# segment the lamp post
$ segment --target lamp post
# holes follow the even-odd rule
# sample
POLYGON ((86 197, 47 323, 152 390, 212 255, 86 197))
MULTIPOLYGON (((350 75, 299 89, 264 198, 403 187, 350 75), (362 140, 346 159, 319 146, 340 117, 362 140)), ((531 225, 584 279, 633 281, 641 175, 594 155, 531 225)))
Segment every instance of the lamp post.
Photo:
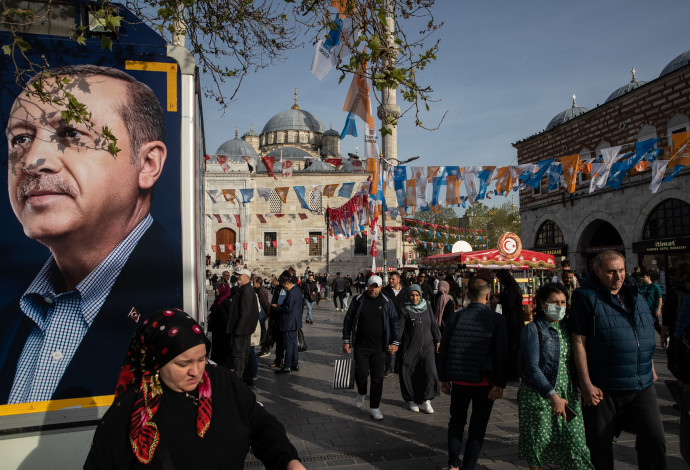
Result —
MULTIPOLYGON (((383 265, 382 264, 383 274, 382 278, 385 285, 388 280, 387 265, 387 248, 386 225, 386 211, 384 207, 382 207, 382 243, 383 265)), ((420 158, 419 156, 412 157, 403 161, 399 161, 398 159, 394 158, 387 159, 380 155, 380 163, 385 173, 393 166, 392 162, 395 161, 398 166, 405 164, 420 158)), ((383 189, 384 199, 385 201, 385 186, 383 189)))

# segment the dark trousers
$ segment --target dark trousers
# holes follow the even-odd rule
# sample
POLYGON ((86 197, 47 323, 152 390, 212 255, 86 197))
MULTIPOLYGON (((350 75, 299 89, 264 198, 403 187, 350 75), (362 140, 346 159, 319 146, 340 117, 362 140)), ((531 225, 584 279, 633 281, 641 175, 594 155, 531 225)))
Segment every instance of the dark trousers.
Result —
POLYGON ((297 340, 297 330, 291 330, 289 331, 283 331, 283 340, 285 348, 285 357, 284 368, 289 369, 292 367, 297 367, 299 362, 299 356, 297 340))
POLYGON ((614 392, 604 391, 604 399, 596 406, 583 406, 582 410, 587 444, 590 450, 591 460, 596 470, 614 470, 614 460, 612 442, 614 437, 621 427, 626 430, 631 426, 636 433, 636 449, 638 457, 638 468, 642 470, 655 469, 666 469, 666 443, 655 388, 652 386, 639 392, 614 392))
POLYGON ((459 467, 462 465, 463 470, 473 470, 477 463, 494 401, 487 399, 491 386, 467 386, 452 384, 451 393, 450 419, 448 429, 448 436, 449 466, 459 467), (460 455, 462 448, 464 428, 467 421, 467 416, 470 403, 472 403, 472 410, 468 432, 467 442, 465 446, 464 456, 461 462, 460 455))
POLYGON ((233 336, 232 347, 232 361, 235 374, 242 378, 248 356, 250 353, 250 335, 236 336, 233 336))
POLYGON ((369 376, 371 377, 370 398, 370 408, 379 408, 383 390, 383 377, 386 353, 379 348, 356 347, 354 350, 355 370, 355 381, 359 395, 367 395, 367 380, 369 376))
POLYGON ((333 300, 335 308, 338 309, 338 308, 343 309, 344 307, 344 300, 345 292, 343 291, 341 292, 334 292, 333 296, 333 300), (338 300, 340 300, 340 306, 338 306, 338 300))
MULTIPOLYGON (((279 368, 283 361, 285 354, 285 347, 284 332, 281 332, 278 326, 276 326, 275 333, 275 345, 276 349, 275 354, 276 354, 274 362, 279 368)), ((290 367, 289 365, 286 367, 290 367)))

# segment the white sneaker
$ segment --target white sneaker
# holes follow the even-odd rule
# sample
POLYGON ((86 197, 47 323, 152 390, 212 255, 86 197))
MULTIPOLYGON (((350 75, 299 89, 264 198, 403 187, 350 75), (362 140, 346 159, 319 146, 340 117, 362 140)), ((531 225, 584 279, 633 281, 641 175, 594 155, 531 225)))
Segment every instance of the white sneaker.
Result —
POLYGON ((363 395, 357 394, 356 397, 355 404, 356 408, 361 409, 363 406, 365 398, 365 395, 363 395))
POLYGON ((410 411, 418 413, 420 410, 420 409, 417 404, 413 401, 408 401, 407 403, 407 407, 409 410, 410 411))
POLYGON ((433 414, 434 412, 429 400, 425 400, 424 402, 420 404, 418 409, 428 414, 433 414))
POLYGON ((370 408, 369 413, 370 411, 370 414, 373 419, 378 421, 383 420, 384 417, 383 416, 379 408, 370 408))

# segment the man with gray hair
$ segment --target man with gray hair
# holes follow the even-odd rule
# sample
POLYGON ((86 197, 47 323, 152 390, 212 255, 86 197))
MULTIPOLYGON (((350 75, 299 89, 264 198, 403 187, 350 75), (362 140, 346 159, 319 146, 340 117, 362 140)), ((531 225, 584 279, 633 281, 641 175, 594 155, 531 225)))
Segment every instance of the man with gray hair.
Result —
POLYGON ((123 356, 137 324, 160 307, 182 307, 180 247, 150 215, 152 192, 162 173, 168 152, 164 143, 165 119, 162 107, 152 89, 121 70, 91 65, 76 65, 52 69, 34 77, 16 99, 9 114, 6 132, 8 147, 8 187, 11 206, 26 236, 48 247, 51 255, 25 293, 0 311, 0 403, 16 403, 111 394, 116 383, 123 356), (75 98, 86 107, 90 118, 78 123, 63 118, 61 103, 75 98))
POLYGON ((582 286, 573 292, 570 316, 573 351, 580 384, 583 404, 582 410, 587 444, 590 450, 592 462, 597 470, 612 470, 614 466, 612 443, 614 436, 622 428, 632 426, 637 435, 635 448, 638 456, 638 467, 642 469, 666 469, 666 445, 654 383, 657 379, 653 359, 655 347, 654 323, 645 299, 640 293, 636 284, 626 273, 624 256, 615 251, 604 251, 594 259, 594 270, 582 281, 582 286))

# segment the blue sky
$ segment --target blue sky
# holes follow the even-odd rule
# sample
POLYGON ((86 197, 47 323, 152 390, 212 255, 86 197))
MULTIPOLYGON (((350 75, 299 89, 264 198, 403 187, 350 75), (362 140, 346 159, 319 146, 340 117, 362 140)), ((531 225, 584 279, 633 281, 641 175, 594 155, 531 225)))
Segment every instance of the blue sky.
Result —
MULTIPOLYGON (((401 117, 398 135, 398 156, 401 160, 417 155, 421 157, 414 165, 503 165, 516 163, 516 151, 510 144, 543 130, 555 115, 571 106, 571 94, 577 94, 577 105, 592 108, 603 103, 612 91, 631 81, 630 70, 635 66, 638 80, 649 81, 655 79, 666 64, 690 47, 690 2, 686 0, 582 0, 573 2, 537 0, 505 1, 492 0, 476 1, 438 0, 435 17, 446 22, 438 35, 441 39, 438 60, 417 77, 434 88, 432 110, 420 116, 425 124, 433 125, 446 110, 447 115, 440 129, 432 132, 415 128, 413 113, 401 117)), ((204 103, 207 153, 214 153, 221 143, 233 137, 237 126, 240 137, 252 124, 257 135, 272 116, 292 106, 294 89, 298 88, 300 107, 314 114, 328 127, 341 131, 347 116, 342 107, 351 78, 338 85, 339 74, 333 71, 320 82, 309 72, 314 48, 308 45, 305 49, 291 51, 283 62, 249 76, 225 114, 211 100, 204 103)), ((363 123, 357 118, 358 138, 348 137, 341 142, 341 155, 358 150, 363 155, 363 123)))

